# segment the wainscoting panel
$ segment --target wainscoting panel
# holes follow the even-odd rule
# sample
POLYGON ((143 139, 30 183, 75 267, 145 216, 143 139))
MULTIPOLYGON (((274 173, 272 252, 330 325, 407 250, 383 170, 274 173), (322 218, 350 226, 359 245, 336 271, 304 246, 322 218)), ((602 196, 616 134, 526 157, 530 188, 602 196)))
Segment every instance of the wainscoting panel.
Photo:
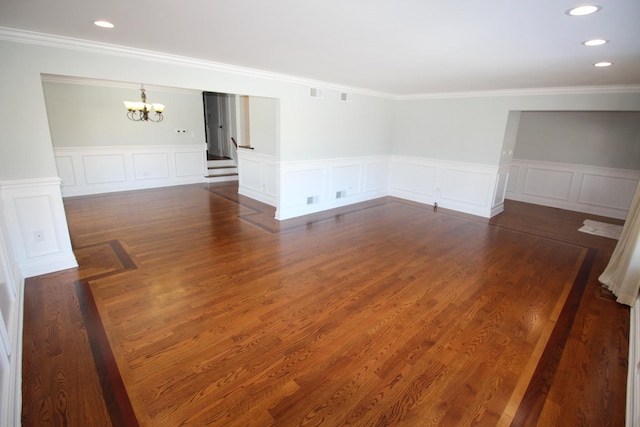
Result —
MULTIPOLYGON (((502 203, 496 203, 496 187, 499 181, 498 167, 442 161, 433 159, 392 156, 392 173, 390 195, 431 205, 436 203, 441 207, 484 217, 489 217, 502 211, 502 203)), ((505 169, 502 173, 508 175, 502 178, 506 183, 509 174, 505 169)))
POLYGON ((573 182, 574 173, 569 171, 561 171, 544 168, 528 168, 526 173, 524 193, 528 195, 563 200, 569 200, 572 180, 573 182))
POLYGON ((168 161, 167 153, 134 153, 132 156, 134 171, 136 180, 150 179, 165 178, 169 178, 168 161))
POLYGON ((106 154, 102 155, 82 155, 82 161, 84 176, 84 181, 88 184, 115 183, 125 182, 127 179, 124 156, 123 154, 109 155, 106 154))
POLYGON ((243 195, 273 206, 277 206, 278 194, 278 165, 274 157, 262 154, 257 154, 251 150, 241 149, 237 151, 238 157, 238 171, 239 175, 238 184, 238 190, 239 194, 243 195))
POLYGON ((516 165, 510 165, 509 168, 509 178, 507 181, 506 193, 513 193, 517 191, 516 186, 518 181, 518 177, 520 172, 520 166, 516 165))
POLYGON ((578 197, 578 202, 581 203, 604 207, 610 207, 627 211, 634 196, 638 180, 625 177, 604 176, 586 173, 583 176, 582 183, 578 197), (611 189, 617 189, 612 192, 611 189))
POLYGON ((369 161, 365 163, 365 168, 364 173, 365 177, 364 184, 364 192, 382 192, 387 193, 390 180, 389 178, 390 170, 390 162, 386 160, 384 161, 369 161))
POLYGON ((499 171, 494 199, 493 204, 494 207, 500 205, 504 203, 505 196, 509 180, 509 175, 510 169, 509 167, 503 168, 499 171))
POLYGON ((16 261, 22 277, 26 278, 78 266, 72 251, 60 189, 60 178, 55 178, 4 182, 0 183, 0 194, 4 200, 3 209, 4 218, 7 225, 8 238, 17 257, 16 261))
POLYGON ((51 216, 43 216, 40 212, 53 212, 49 193, 41 195, 19 196, 14 197, 14 204, 21 231, 27 257, 32 258, 56 253, 60 251, 60 245, 57 239, 55 227, 51 216))
POLYGON ((506 198, 519 201, 621 219, 625 219, 630 204, 640 177, 640 171, 612 169, 579 165, 561 164, 514 159, 511 169, 510 181, 507 187, 506 198))
POLYGON ((313 168, 295 169, 284 169, 284 178, 282 181, 284 185, 282 189, 284 197, 282 203, 285 208, 316 204, 323 202, 329 197, 328 184, 328 177, 331 166, 323 167, 318 167, 315 164, 313 168))
POLYGON ((0 209, 0 426, 19 426, 21 414, 22 352, 23 309, 24 303, 24 281, 19 274, 14 276, 12 267, 13 263, 9 249, 8 238, 4 230, 9 229, 3 209, 0 209))
MULTIPOLYGON (((388 157, 387 156, 366 157, 333 159, 313 161, 280 163, 279 167, 280 175, 280 195, 276 211, 276 218, 282 220, 347 205, 388 195, 389 174, 388 157)), ((240 175, 242 180, 242 169, 240 175)))
POLYGON ((493 175, 488 173, 479 173, 476 171, 468 171, 456 169, 445 168, 443 177, 441 197, 445 200, 449 200, 458 203, 474 204, 480 206, 485 206, 489 205, 490 198, 493 194, 493 175))
POLYGON ((333 166, 331 169, 331 177, 330 194, 338 198, 346 197, 348 194, 359 193, 361 192, 361 179, 363 178, 362 169, 364 165, 360 164, 355 165, 338 166, 333 166))
POLYGON ((279 173, 279 167, 274 159, 273 161, 262 163, 262 169, 263 173, 261 178, 263 182, 263 192, 268 198, 272 202, 265 202, 273 206, 276 206, 279 192, 279 183, 278 179, 279 173))
POLYGON ((59 176, 62 181, 62 186, 72 187, 76 185, 76 181, 74 168, 73 163, 73 156, 60 156, 55 158, 56 165, 59 176))
POLYGON ((242 173, 239 177, 239 182, 241 181, 242 186, 253 191, 262 192, 261 165, 260 161, 253 159, 242 158, 239 162, 239 169, 242 173))
POLYGON ((64 197, 169 186, 204 182, 206 163, 205 156, 206 144, 183 146, 92 147, 79 147, 53 148, 59 175, 62 180, 62 193, 64 197))
POLYGON ((190 150, 180 151, 174 151, 175 173, 175 177, 202 177, 205 173, 205 167, 203 161, 205 159, 206 147, 204 153, 201 148, 197 150, 189 151, 190 150))
POLYGON ((427 203, 430 202, 425 198, 428 196, 432 199, 436 190, 436 183, 437 167, 432 164, 427 164, 423 161, 403 159, 396 159, 392 162, 391 191, 400 197, 404 194, 406 198, 427 203))

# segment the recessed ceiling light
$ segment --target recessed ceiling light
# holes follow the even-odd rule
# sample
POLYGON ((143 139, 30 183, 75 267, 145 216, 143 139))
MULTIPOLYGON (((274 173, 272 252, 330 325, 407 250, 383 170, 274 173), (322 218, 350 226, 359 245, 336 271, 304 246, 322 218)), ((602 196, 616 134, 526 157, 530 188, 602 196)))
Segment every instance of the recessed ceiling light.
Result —
POLYGON ((95 22, 93 23, 97 26, 104 28, 114 28, 114 24, 113 24, 110 22, 102 20, 93 21, 95 22))
POLYGON ((572 16, 580 16, 589 15, 594 13, 602 9, 602 7, 597 5, 583 5, 585 6, 581 6, 573 8, 565 12, 569 15, 572 16))
POLYGON ((603 61, 601 62, 600 62, 593 64, 596 67, 608 67, 612 65, 613 65, 613 63, 608 61, 603 61))
POLYGON ((585 41, 582 44, 586 46, 599 46, 608 43, 608 40, 600 39, 593 39, 585 41))

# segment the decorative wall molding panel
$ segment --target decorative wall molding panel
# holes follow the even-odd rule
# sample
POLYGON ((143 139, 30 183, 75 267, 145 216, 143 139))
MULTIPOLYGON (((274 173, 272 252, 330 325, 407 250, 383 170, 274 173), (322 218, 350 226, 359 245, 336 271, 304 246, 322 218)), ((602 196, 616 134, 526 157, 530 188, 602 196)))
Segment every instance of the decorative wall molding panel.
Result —
POLYGON ((64 197, 179 185, 204 182, 206 166, 206 143, 184 146, 94 147, 79 147, 53 148, 58 172, 62 180, 62 193, 64 197))
POLYGON ((0 182, 0 426, 20 426, 22 399, 22 371, 24 278, 78 266, 71 248, 60 190, 60 180, 56 178, 47 179, 0 182))
MULTIPOLYGON (((279 168, 280 195, 276 212, 276 218, 282 220, 347 205, 388 195, 389 171, 389 158, 385 156, 332 159, 313 161, 280 163, 279 168)), ((240 173, 242 178, 243 171, 241 166, 240 173)))
POLYGON ((24 281, 19 275, 15 276, 13 272, 11 254, 8 250, 8 242, 6 238, 6 225, 4 217, 0 209, 0 425, 13 426, 20 425, 21 407, 22 349, 22 322, 24 281))
POLYGON ((64 208, 60 191, 60 178, 55 178, 14 181, 0 183, 0 195, 4 202, 2 211, 3 219, 6 224, 7 237, 13 250, 21 277, 26 278, 78 266, 72 250, 64 208))
POLYGON ((238 193, 272 206, 277 206, 278 198, 278 185, 279 167, 275 157, 256 153, 251 150, 241 149, 237 150, 238 160, 239 182, 238 193))
POLYGON ((514 200, 620 219, 625 219, 638 182, 640 178, 640 171, 625 170, 514 159, 512 163, 507 187, 506 198, 514 200))
POLYGON ((509 173, 507 169, 490 166, 452 162, 423 158, 417 158, 401 156, 392 156, 391 169, 390 195, 430 205, 436 203, 441 207, 484 217, 490 217, 502 211, 507 178, 509 173))

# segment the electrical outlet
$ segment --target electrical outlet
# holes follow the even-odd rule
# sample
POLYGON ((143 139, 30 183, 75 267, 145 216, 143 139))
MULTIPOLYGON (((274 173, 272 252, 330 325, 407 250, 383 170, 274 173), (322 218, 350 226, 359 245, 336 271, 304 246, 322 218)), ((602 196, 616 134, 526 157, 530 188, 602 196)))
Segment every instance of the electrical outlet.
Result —
POLYGON ((184 129, 176 129, 176 133, 181 134, 185 134, 189 133, 188 130, 184 129))

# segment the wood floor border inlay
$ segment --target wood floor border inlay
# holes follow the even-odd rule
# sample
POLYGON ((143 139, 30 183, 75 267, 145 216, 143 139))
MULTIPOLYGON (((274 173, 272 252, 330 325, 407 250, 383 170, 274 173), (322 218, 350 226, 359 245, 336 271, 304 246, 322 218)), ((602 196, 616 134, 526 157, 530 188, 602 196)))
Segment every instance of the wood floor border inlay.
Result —
POLYGON ((85 281, 76 281, 75 286, 82 313, 85 320, 85 325, 96 369, 99 377, 103 395, 113 426, 138 427, 138 423, 117 365, 94 299, 89 282, 85 281))
POLYGON ((513 420, 511 426, 535 426, 540 415, 563 352, 577 312, 588 282, 590 273, 598 251, 594 249, 589 249, 580 267, 560 314, 542 354, 513 420))
MULTIPOLYGON (((109 246, 115 256, 119 260, 121 268, 116 270, 109 271, 75 281, 74 285, 86 329, 91 351, 102 389, 102 394, 110 416, 113 426, 138 427, 138 423, 109 343, 91 288, 90 281, 138 268, 119 241, 113 240, 103 243, 109 246)), ((80 250, 99 246, 104 244, 97 244, 73 249, 80 250)))
MULTIPOLYGON (((540 414, 564 349, 581 300, 586 288, 597 250, 562 240, 528 233, 498 224, 493 224, 487 221, 486 225, 519 233, 530 234, 538 237, 584 248, 587 252, 572 285, 559 317, 546 344, 512 422, 512 426, 535 425, 540 414)), ((113 425, 138 426, 136 418, 119 371, 91 289, 90 281, 127 270, 136 268, 128 253, 116 240, 109 243, 122 263, 123 269, 79 280, 75 284, 84 317, 94 359, 113 425)), ((207 188, 210 193, 243 206, 253 211, 249 214, 239 215, 239 218, 271 233, 277 233, 334 219, 340 216, 362 211, 392 203, 399 203, 418 208, 423 208, 413 203, 406 203, 394 198, 386 198, 324 212, 293 220, 279 221, 267 217, 267 213, 245 204, 238 200, 207 188), (270 220, 281 226, 269 226, 270 220)), ((452 215, 463 220, 478 222, 485 222, 467 218, 452 215)), ((439 214, 450 215, 446 210, 439 210, 439 214)), ((430 208, 425 205, 424 209, 430 208)))

